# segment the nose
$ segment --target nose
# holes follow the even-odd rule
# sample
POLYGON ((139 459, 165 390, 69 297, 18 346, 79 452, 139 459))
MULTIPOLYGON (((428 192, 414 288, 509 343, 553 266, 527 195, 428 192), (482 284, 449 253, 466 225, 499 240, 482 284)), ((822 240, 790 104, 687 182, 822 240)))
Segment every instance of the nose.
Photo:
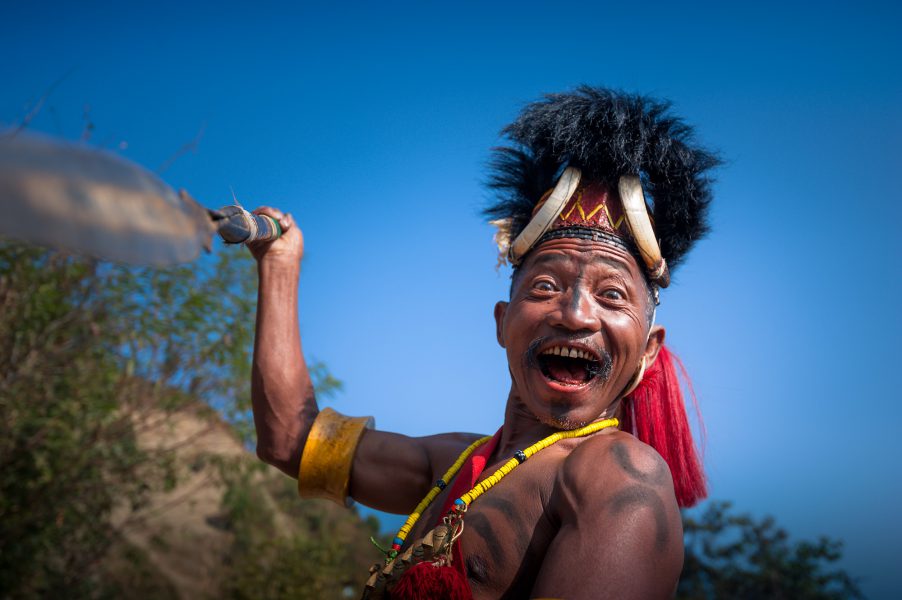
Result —
POLYGON ((588 331, 595 332, 600 329, 601 324, 596 305, 591 294, 579 286, 572 286, 567 294, 561 296, 561 302, 559 310, 552 315, 552 325, 558 326, 571 331, 588 331))

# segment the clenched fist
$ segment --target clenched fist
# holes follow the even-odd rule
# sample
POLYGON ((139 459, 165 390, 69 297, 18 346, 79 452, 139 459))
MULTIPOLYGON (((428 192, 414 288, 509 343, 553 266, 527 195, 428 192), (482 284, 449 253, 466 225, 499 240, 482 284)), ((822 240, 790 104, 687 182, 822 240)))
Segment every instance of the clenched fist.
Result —
POLYGON ((270 264, 283 264, 287 266, 298 266, 303 256, 304 245, 302 232, 295 224, 291 214, 284 213, 277 209, 268 206, 264 206, 251 211, 255 214, 266 215, 278 221, 283 233, 277 240, 269 242, 254 242, 247 245, 252 254, 259 264, 265 263, 270 264))

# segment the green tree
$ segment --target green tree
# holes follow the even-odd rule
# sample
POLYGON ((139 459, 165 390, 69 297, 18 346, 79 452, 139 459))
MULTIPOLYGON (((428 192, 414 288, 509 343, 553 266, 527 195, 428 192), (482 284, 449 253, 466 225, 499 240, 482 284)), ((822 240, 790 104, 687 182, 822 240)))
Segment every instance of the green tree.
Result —
POLYGON ((749 516, 729 514, 730 502, 712 502, 697 518, 684 515, 685 561, 677 595, 679 600, 705 600, 726 598, 742 600, 836 600, 863 597, 855 581, 845 572, 834 565, 841 557, 841 542, 823 538, 814 543, 804 541, 793 543, 786 532, 769 517, 757 521, 749 516))
MULTIPOLYGON (((229 249, 190 265, 166 269, 128 268, 12 243, 0 243, 0 598, 94 598, 130 596, 171 598, 181 591, 155 568, 147 550, 128 543, 128 528, 145 527, 148 507, 171 489, 177 503, 179 482, 211 461, 219 461, 223 522, 234 540, 225 559, 223 592, 236 597, 257 597, 257 590, 273 589, 272 597, 337 597, 345 585, 361 583, 373 556, 355 550, 377 531, 377 526, 341 509, 300 501, 290 490, 290 480, 263 467, 249 451, 230 458, 183 453, 191 438, 172 444, 147 444, 147 439, 162 439, 188 417, 208 419, 211 424, 227 423, 249 447, 254 434, 249 409, 249 377, 256 284, 254 264, 244 249, 229 249), (249 586, 263 578, 282 587, 249 586)), ((323 394, 340 389, 340 382, 318 363, 311 368, 323 394)), ((167 553, 166 533, 160 531, 152 553, 167 553)))
POLYGON ((202 265, 162 270, 125 268, 5 242, 0 247, 0 489, 0 589, 5 597, 96 596, 112 591, 99 580, 101 560, 118 535, 109 515, 118 505, 139 509, 149 492, 174 486, 178 469, 171 452, 138 447, 136 435, 197 402, 193 399, 204 396, 245 430, 248 371, 253 309, 250 262, 231 253, 202 265))
MULTIPOLYGON (((262 476, 253 467, 243 470, 232 470, 226 477, 228 484, 224 499, 225 523, 234 533, 234 542, 228 557, 230 569, 224 581, 223 596, 241 600, 334 599, 359 596, 368 575, 367 568, 379 560, 379 553, 369 541, 371 536, 379 537, 379 524, 375 516, 363 521, 354 510, 350 511, 325 500, 298 500, 295 482, 282 476, 262 476), (269 506, 270 510, 260 510, 260 506, 269 506)), ((385 546, 387 538, 379 540, 385 546)))

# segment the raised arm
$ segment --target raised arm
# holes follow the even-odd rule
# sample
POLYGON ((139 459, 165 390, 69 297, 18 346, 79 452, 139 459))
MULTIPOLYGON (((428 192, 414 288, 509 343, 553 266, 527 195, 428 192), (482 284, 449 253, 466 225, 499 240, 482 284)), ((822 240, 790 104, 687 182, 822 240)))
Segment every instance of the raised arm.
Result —
POLYGON ((537 598, 645 600, 670 598, 674 595, 683 560, 682 527, 669 469, 663 460, 654 450, 624 433, 613 436, 596 436, 578 447, 565 462, 552 503, 553 510, 560 522, 559 532, 549 547, 537 578, 531 597, 537 598))
MULTIPOLYGON (((257 437, 257 454, 261 459, 293 477, 298 477, 302 453, 314 422, 319 413, 312 382, 303 356, 298 319, 298 285, 304 248, 302 233, 290 216, 268 206, 255 211, 278 219, 284 234, 275 242, 250 245, 250 249, 258 264, 259 287, 251 387, 253 413, 257 437)), ((366 431, 360 440, 351 470, 350 493, 353 498, 370 506, 392 512, 409 512, 432 486, 435 471, 447 467, 454 459, 457 453, 474 439, 474 435, 454 434, 417 438, 376 431, 366 431)))
POLYGON ((257 439, 257 454, 264 461, 295 477, 298 472, 301 450, 314 420, 318 413, 313 386, 302 352, 298 319, 298 286, 303 248, 303 235, 290 216, 268 206, 254 211, 278 219, 284 234, 275 242, 251 244, 249 248, 258 264, 258 299, 251 385, 251 396, 257 439))

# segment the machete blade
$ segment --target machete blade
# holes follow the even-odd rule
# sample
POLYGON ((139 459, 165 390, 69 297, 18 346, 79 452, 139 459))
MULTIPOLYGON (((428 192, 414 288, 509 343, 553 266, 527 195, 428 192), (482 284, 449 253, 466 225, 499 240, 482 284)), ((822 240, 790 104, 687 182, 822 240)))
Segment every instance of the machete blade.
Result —
POLYGON ((179 194, 148 170, 115 154, 83 145, 59 141, 49 137, 21 134, 0 136, 0 235, 29 242, 112 261, 138 265, 165 266, 194 260, 202 248, 210 248, 212 235, 217 229, 206 210, 185 193, 179 194))

